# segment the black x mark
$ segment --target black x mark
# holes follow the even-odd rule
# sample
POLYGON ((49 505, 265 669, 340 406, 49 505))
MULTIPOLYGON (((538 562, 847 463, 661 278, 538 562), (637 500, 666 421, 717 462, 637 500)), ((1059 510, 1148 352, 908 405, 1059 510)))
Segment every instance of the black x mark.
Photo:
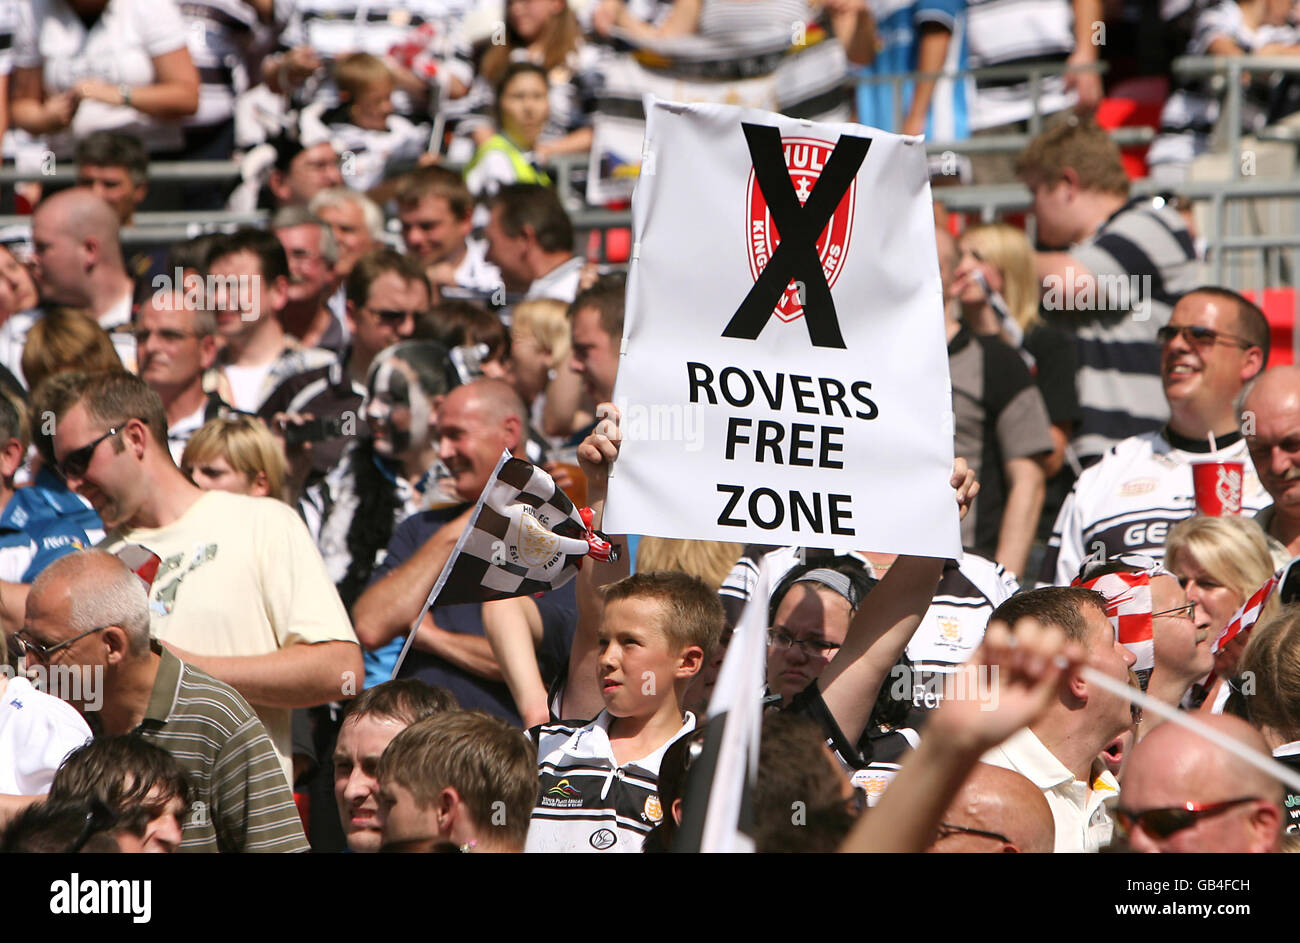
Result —
POLYGON ((776 127, 746 123, 742 125, 753 164, 756 178, 781 241, 721 336, 756 340, 768 321, 791 280, 804 284, 802 304, 812 345, 822 347, 845 348, 831 294, 815 244, 866 157, 871 140, 844 135, 837 141, 806 203, 801 206, 786 167, 780 133, 776 127))

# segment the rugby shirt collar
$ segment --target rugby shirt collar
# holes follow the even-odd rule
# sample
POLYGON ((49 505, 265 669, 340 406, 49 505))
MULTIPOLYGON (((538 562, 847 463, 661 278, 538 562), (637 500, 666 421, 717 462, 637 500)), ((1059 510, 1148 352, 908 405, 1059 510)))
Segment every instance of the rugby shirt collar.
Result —
MULTIPOLYGON (((608 730, 614 718, 603 709, 589 725, 579 730, 565 748, 565 752, 574 757, 605 759, 613 769, 619 768, 608 737, 608 730)), ((662 757, 668 746, 696 728, 696 718, 692 712, 687 711, 682 725, 673 737, 648 756, 631 761, 623 766, 635 766, 657 777, 662 757)))

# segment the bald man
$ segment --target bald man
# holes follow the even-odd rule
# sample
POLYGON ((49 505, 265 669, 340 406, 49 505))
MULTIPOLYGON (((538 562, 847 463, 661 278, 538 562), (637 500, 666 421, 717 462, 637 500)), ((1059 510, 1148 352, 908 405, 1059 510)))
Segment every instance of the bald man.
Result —
POLYGON ((1251 459, 1261 483, 1273 500, 1273 505, 1256 514, 1256 518, 1270 538, 1270 547, 1276 562, 1282 563, 1300 554, 1300 366, 1283 366, 1271 369, 1262 374, 1247 394, 1243 404, 1242 426, 1251 459))
POLYGON ((45 569, 32 585, 26 601, 26 625, 18 634, 30 665, 76 667, 88 682, 61 692, 80 712, 95 711, 103 735, 137 734, 171 753, 189 778, 196 803, 183 817, 181 851, 195 852, 305 851, 309 849, 279 760, 265 728, 250 706, 234 689, 181 660, 150 637, 151 618, 146 590, 141 580, 113 555, 93 550, 67 555, 45 569))
MULTIPOLYGON (((1141 740, 1131 755, 1125 777, 1121 807, 1115 813, 1133 851, 1176 853, 1227 852, 1277 852, 1280 848, 1284 818, 1280 803, 1283 789, 1277 780, 1199 735, 1173 723, 1166 723, 1141 740)), ((1267 757, 1271 753, 1262 735, 1243 720, 1229 715, 1196 715, 1209 726, 1267 757)))
POLYGON ((938 835, 926 851, 940 853, 1051 853, 1054 847, 1055 828, 1051 810, 1044 795, 1029 779, 1014 771, 980 763, 970 775, 943 816, 938 835))
POLYGON ((128 332, 132 316, 133 282, 126 270, 119 238, 119 220, 113 209, 88 188, 76 187, 55 194, 41 202, 33 215, 32 232, 35 255, 35 272, 44 302, 87 309, 102 327, 113 335, 114 346, 126 369, 134 371, 136 366, 134 337, 128 332))
MULTIPOLYGON (((372 582, 353 607, 354 626, 363 646, 374 651, 407 632, 420 614, 437 577, 460 536, 503 450, 524 457, 526 408, 512 388, 501 380, 481 379, 451 391, 438 408, 439 455, 452 474, 455 491, 464 503, 453 507, 422 512, 407 519, 395 531, 372 582)), ((452 690, 463 709, 481 709, 519 725, 522 721, 485 634, 480 605, 439 606, 425 613, 412 649, 398 674, 452 690)), ((545 637, 554 640, 561 662, 566 655, 577 617, 573 583, 537 598, 545 637)))

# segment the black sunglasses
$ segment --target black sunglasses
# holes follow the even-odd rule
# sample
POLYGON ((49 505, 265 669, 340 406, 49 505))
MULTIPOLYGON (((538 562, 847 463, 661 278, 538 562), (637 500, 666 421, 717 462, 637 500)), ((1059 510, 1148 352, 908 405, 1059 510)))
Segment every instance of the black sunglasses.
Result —
POLYGON ((1192 345, 1209 347, 1220 341, 1231 343, 1246 349, 1257 345, 1243 338, 1201 326, 1191 325, 1176 326, 1172 325, 1166 325, 1158 329, 1156 336, 1160 344, 1167 344, 1177 337, 1187 335, 1192 345))
POLYGON ((7 637, 7 648, 10 655, 16 658, 28 655, 34 655, 40 662, 47 662, 52 654, 90 635, 108 628, 108 624, 90 629, 64 641, 48 646, 31 640, 25 637, 27 630, 23 628, 13 635, 7 637))
MULTIPOLYGON (((90 443, 67 454, 57 465, 57 470, 64 479, 83 476, 87 470, 97 448, 103 441, 116 435, 127 427, 123 425, 111 428, 105 433, 90 443)), ((146 424, 148 420, 142 417, 132 417, 146 424)))
POLYGON ((1257 801, 1259 797, 1245 797, 1223 802, 1204 804, 1189 802, 1179 807, 1159 808, 1137 812, 1120 808, 1115 809, 1114 814, 1121 831, 1127 834, 1139 825, 1148 835, 1163 839, 1194 825, 1201 819, 1219 814, 1237 806, 1257 801))
POLYGON ((1015 845, 1012 841, 1004 835, 998 833, 961 826, 945 822, 941 822, 935 838, 935 842, 956 834, 967 834, 994 839, 1006 844, 1015 845))

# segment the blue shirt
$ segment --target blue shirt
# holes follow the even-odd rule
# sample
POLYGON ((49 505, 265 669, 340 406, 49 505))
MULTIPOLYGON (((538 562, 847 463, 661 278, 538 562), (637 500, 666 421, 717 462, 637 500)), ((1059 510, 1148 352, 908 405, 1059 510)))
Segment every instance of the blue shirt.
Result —
MULTIPOLYGON (((481 709, 519 727, 523 724, 506 683, 490 681, 464 670, 440 657, 411 648, 398 677, 412 677, 452 691, 462 709, 481 709)), ((461 506, 422 512, 409 517, 396 528, 387 548, 387 555, 372 575, 372 584, 409 559, 446 523, 454 519, 466 509, 461 506)), ((544 623, 543 655, 555 659, 561 650, 566 661, 576 627, 577 615, 576 586, 572 580, 563 586, 536 598, 544 623)), ((480 604, 434 605, 433 614, 438 627, 448 632, 485 637, 480 604)), ((371 655, 389 654, 388 669, 389 675, 404 640, 399 639, 371 655)), ((367 663, 367 681, 369 685, 370 667, 367 663)))
MULTIPOLYGON (((952 34, 943 70, 958 70, 966 67, 967 53, 965 18, 966 0, 871 0, 872 13, 876 18, 880 47, 872 65, 858 68, 855 73, 858 77, 881 76, 918 71, 920 28, 928 23, 941 26, 952 34)), ((926 126, 926 137, 932 140, 961 140, 970 134, 967 98, 968 80, 944 80, 936 82, 926 126)), ((858 121, 863 124, 889 131, 900 131, 894 120, 893 84, 886 82, 879 84, 859 84, 857 91, 858 121)), ((913 83, 903 82, 899 93, 899 125, 906 116, 912 99, 913 83)))

